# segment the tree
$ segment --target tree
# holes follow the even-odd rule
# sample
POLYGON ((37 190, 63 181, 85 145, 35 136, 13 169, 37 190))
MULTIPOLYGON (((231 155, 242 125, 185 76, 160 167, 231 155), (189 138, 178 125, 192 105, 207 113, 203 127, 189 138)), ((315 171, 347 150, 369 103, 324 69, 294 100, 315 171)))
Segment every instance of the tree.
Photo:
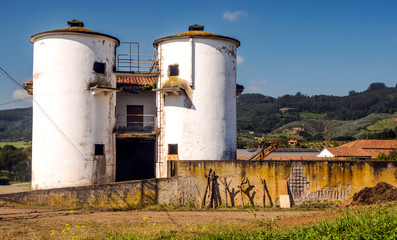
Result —
POLYGON ((352 96, 357 95, 357 92, 353 90, 352 90, 350 91, 349 92, 349 96, 352 96))
POLYGON ((9 180, 19 180, 28 181, 30 177, 30 160, 29 158, 31 151, 30 149, 17 149, 10 145, 6 145, 0 153, 0 170, 3 170, 7 172, 8 176, 7 176, 9 180), (17 175, 20 179, 15 179, 17 175))
POLYGON ((387 88, 385 84, 386 83, 380 82, 373 82, 375 83, 371 83, 368 88, 367 90, 376 90, 383 89, 387 88))

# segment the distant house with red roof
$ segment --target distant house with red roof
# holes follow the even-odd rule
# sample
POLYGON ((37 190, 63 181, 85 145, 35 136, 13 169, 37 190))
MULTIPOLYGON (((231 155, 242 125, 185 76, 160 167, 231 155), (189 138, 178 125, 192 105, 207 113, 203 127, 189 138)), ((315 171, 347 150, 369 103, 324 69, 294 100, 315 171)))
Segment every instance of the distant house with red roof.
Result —
POLYGON ((392 151, 397 149, 397 140, 359 140, 347 143, 338 147, 328 148, 323 149, 316 157, 358 157, 362 159, 366 159, 375 158, 381 153, 388 154, 392 151))

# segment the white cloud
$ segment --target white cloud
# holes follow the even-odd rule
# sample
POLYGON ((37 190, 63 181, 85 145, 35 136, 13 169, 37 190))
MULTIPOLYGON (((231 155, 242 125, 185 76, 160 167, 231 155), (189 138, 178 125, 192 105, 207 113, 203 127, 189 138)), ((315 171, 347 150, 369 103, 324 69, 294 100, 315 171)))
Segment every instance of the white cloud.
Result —
POLYGON ((247 12, 243 11, 235 11, 233 12, 227 11, 223 14, 223 18, 229 21, 235 21, 239 18, 242 17, 246 17, 248 15, 247 12))
POLYGON ((238 55, 237 54, 237 58, 236 61, 237 59, 237 64, 242 64, 244 62, 244 58, 238 55))
POLYGON ((250 92, 260 92, 262 89, 260 87, 251 85, 249 86, 247 86, 246 89, 250 92))
POLYGON ((13 99, 22 100, 25 102, 32 103, 32 96, 28 94, 25 90, 19 89, 18 89, 14 91, 12 95, 13 99))
POLYGON ((246 88, 247 92, 256 93, 262 92, 266 87, 267 81, 265 80, 259 80, 255 81, 251 81, 249 85, 246 88))

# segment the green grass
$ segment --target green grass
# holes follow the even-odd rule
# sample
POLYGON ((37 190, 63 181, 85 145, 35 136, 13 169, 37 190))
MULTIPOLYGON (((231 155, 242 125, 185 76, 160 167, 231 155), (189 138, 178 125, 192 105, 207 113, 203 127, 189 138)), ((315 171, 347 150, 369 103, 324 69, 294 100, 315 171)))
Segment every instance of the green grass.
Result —
POLYGON ((16 141, 18 142, 0 142, 0 147, 2 148, 6 145, 11 145, 17 148, 24 148, 28 147, 32 145, 32 142, 20 141, 16 141))
POLYGON ((279 110, 284 113, 285 112, 290 111, 288 110, 293 110, 293 108, 289 108, 285 107, 286 108, 280 108, 279 110))
POLYGON ((385 207, 379 207, 375 210, 367 210, 358 214, 350 214, 348 208, 342 216, 332 221, 326 220, 308 227, 280 228, 271 221, 263 221, 264 230, 249 232, 243 230, 237 231, 221 231, 214 234, 207 234, 186 238, 183 239, 397 239, 397 210, 396 203, 385 207))
MULTIPOLYGON (((309 225, 303 225, 305 221, 301 222, 306 217, 279 218, 268 220, 262 218, 266 213, 257 216, 255 221, 250 221, 231 223, 210 222, 203 224, 179 224, 157 223, 155 219, 149 218, 151 212, 147 212, 148 217, 143 217, 142 221, 131 223, 126 222, 122 224, 114 225, 107 223, 84 221, 75 219, 72 209, 70 213, 71 221, 64 225, 55 224, 43 227, 40 223, 24 225, 10 233, 21 237, 20 229, 24 230, 26 239, 146 239, 192 239, 196 240, 207 239, 397 239, 397 202, 387 204, 355 207, 351 209, 330 209, 319 215, 325 216, 335 216, 335 220, 320 220, 309 225)), ((309 216, 315 217, 318 213, 309 216)))
POLYGON ((324 114, 313 113, 307 112, 302 112, 300 113, 299 113, 301 118, 304 119, 311 119, 324 120, 324 114))
POLYGON ((394 118, 388 118, 386 119, 380 120, 374 123, 374 124, 367 127, 367 130, 372 131, 382 131, 385 129, 395 129, 397 126, 397 120, 394 118))

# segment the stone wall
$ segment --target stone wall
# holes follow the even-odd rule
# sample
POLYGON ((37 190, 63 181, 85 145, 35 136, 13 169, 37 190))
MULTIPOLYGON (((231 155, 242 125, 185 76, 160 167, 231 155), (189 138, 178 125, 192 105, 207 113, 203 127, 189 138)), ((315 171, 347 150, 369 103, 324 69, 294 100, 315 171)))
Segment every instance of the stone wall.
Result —
POLYGON ((9 194, 4 194, 0 195, 0 201, 27 204, 34 206, 51 206, 73 208, 92 208, 115 209, 123 209, 134 208, 142 205, 163 204, 186 205, 196 199, 198 192, 191 191, 195 186, 195 182, 194 178, 186 177, 182 178, 178 177, 172 177, 174 178, 155 179, 120 182, 109 184, 101 184, 89 186, 62 188, 32 191, 9 194))

